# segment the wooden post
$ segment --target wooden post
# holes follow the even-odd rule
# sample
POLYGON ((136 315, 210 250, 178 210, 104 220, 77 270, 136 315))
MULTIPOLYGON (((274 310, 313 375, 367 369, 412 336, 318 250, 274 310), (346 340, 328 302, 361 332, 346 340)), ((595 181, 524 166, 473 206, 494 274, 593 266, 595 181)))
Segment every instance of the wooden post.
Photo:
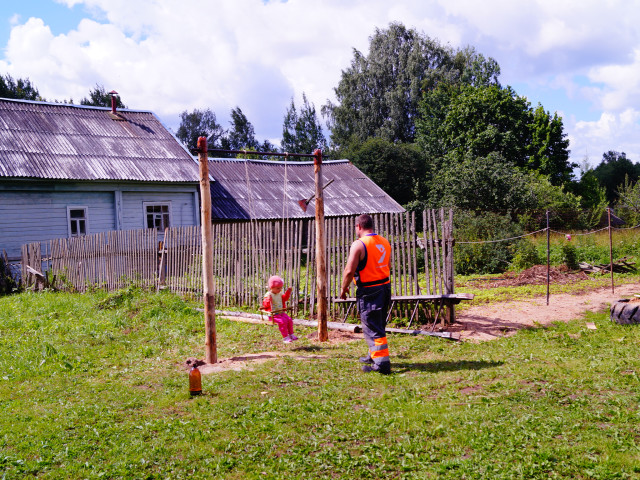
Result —
POLYGON ((608 229, 609 237, 610 263, 610 267, 611 283, 612 293, 615 293, 614 286, 613 265, 612 242, 612 238, 611 215, 611 208, 609 207, 607 208, 608 216, 608 229))
POLYGON ((320 149, 314 150, 314 165, 316 201, 315 206, 316 240, 317 299, 318 305, 317 313, 318 327, 318 340, 323 342, 328 340, 327 319, 327 310, 328 304, 327 289, 326 248, 326 242, 324 220, 324 206, 322 176, 322 153, 320 149))
POLYGON ((200 172, 201 208, 201 222, 202 240, 203 290, 205 325, 205 362, 210 363, 217 363, 216 333, 215 324, 215 303, 213 277, 213 252, 210 185, 208 164, 207 141, 206 137, 199 137, 197 142, 200 172))
POLYGON ((546 229, 547 251, 547 274, 546 297, 546 302, 547 306, 549 305, 550 289, 550 235, 549 216, 549 212, 547 209, 546 214, 546 229))

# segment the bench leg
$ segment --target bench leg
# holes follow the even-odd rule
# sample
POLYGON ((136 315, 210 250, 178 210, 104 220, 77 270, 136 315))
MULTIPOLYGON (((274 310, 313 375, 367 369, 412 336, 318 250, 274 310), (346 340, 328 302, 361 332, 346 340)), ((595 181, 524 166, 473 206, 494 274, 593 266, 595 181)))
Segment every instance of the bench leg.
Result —
POLYGON ((418 300, 416 303, 415 307, 412 312, 408 325, 408 327, 410 327, 415 317, 417 312, 420 305, 420 301, 418 300))

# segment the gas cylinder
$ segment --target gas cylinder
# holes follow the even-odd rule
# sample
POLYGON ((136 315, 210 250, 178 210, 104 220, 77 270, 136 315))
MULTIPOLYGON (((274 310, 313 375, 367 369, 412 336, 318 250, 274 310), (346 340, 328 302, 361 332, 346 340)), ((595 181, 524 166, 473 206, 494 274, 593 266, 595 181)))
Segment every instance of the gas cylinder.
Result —
POLYGON ((201 380, 201 374, 198 368, 195 366, 190 369, 189 374, 189 390, 191 396, 201 395, 202 391, 201 380))

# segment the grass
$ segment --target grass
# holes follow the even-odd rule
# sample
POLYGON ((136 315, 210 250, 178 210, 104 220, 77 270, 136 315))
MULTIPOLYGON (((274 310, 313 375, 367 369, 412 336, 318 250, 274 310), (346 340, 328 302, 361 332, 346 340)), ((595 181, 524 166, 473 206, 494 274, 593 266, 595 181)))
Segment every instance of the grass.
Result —
POLYGON ((221 359, 244 353, 283 350, 326 356, 322 360, 302 361, 284 357, 241 372, 232 371, 203 376, 204 396, 189 398, 187 374, 181 367, 188 356, 203 356, 203 317, 193 306, 170 294, 146 294, 132 288, 112 294, 25 293, 0 299, 0 478, 289 478, 404 478, 484 479, 519 478, 640 478, 640 446, 637 427, 640 417, 640 360, 637 354, 640 329, 611 324, 605 314, 588 316, 598 327, 597 331, 586 330, 582 321, 523 331, 512 337, 481 344, 456 343, 428 337, 389 336, 394 372, 390 377, 360 373, 355 358, 364 351, 364 341, 322 345, 305 337, 315 332, 298 327, 299 342, 285 347, 274 328, 217 319, 218 354, 221 359))

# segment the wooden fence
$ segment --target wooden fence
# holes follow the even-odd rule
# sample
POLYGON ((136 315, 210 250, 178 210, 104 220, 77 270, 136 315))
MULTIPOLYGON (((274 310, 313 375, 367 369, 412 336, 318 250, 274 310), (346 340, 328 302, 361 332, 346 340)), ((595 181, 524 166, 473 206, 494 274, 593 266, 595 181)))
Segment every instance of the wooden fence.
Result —
MULTIPOLYGON (((39 272, 49 270, 58 280, 58 286, 85 291, 90 285, 115 290, 132 281, 148 288, 168 288, 183 296, 202 296, 202 257, 201 234, 199 226, 166 229, 163 243, 158 244, 157 230, 120 231, 24 245, 22 249, 23 277, 29 285, 32 278, 26 268, 27 264, 39 272)), ((259 308, 269 275, 278 274, 293 288, 292 306, 295 314, 314 314, 316 301, 315 224, 313 220, 284 220, 213 224, 214 254, 214 275, 216 283, 216 306, 241 306, 259 308)), ((376 231, 388 239, 392 247, 391 279, 393 295, 444 294, 453 293, 453 258, 452 211, 424 210, 422 217, 422 237, 415 213, 373 215, 376 231)), ((334 313, 339 306, 332 301, 339 296, 343 270, 350 246, 355 239, 355 217, 326 218, 328 294, 330 311, 334 313)))

